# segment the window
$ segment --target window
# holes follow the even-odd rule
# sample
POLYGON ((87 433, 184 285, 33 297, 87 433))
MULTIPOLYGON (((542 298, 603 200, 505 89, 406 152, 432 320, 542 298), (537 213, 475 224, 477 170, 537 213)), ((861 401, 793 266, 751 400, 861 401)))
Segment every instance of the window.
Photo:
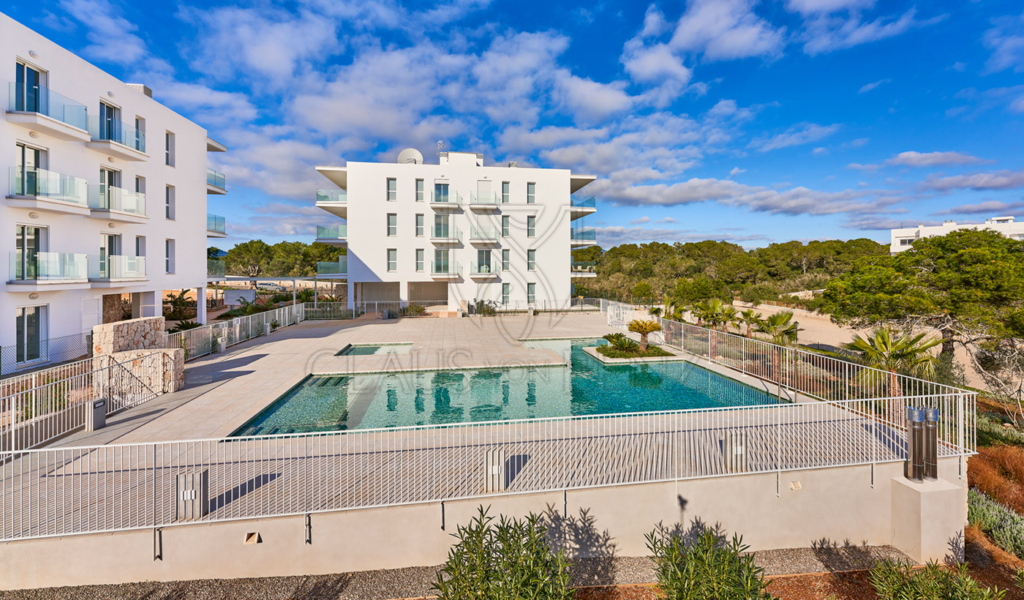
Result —
POLYGON ((42 342, 45 337, 44 333, 47 325, 46 312, 46 306, 37 306, 33 307, 16 307, 16 363, 22 363, 45 359, 43 351, 45 346, 42 342))
POLYGON ((122 139, 121 132, 120 109, 100 101, 99 114, 99 139, 118 142, 122 139))
POLYGON ((14 106, 9 110, 29 112, 40 112, 41 105, 46 101, 40 98, 45 94, 43 87, 45 85, 43 73, 23 63, 16 63, 16 80, 14 98, 14 106))
POLYGON ((479 249, 477 258, 478 268, 477 273, 491 273, 491 254, 490 250, 479 249))
POLYGON ((527 299, 528 303, 535 303, 535 289, 536 283, 527 283, 527 299))
POLYGON ((418 237, 422 237, 424 234, 424 214, 415 214, 415 235, 418 237))
POLYGON ((165 164, 168 166, 175 166, 175 134, 170 132, 165 132, 165 164))
POLYGON ((175 242, 172 238, 165 241, 165 272, 172 275, 175 271, 175 242))
POLYGON ((527 271, 536 271, 536 250, 531 249, 527 251, 527 271))
POLYGON ((43 241, 45 232, 44 228, 19 225, 15 225, 16 239, 15 252, 13 256, 14 263, 9 277, 13 280, 35 280, 40 277, 39 268, 39 253, 44 251, 43 241))
POLYGON ((100 174, 99 197, 100 208, 111 210, 125 210, 123 203, 123 197, 120 192, 120 172, 113 170, 100 167, 100 174))
POLYGON ((435 254, 434 263, 432 266, 432 272, 440 274, 448 274, 450 266, 449 257, 449 251, 447 250, 435 249, 435 254))
POLYGON ((171 220, 175 220, 175 190, 174 186, 166 186, 165 191, 165 218, 171 220))
POLYGON ((502 182, 501 202, 504 204, 509 203, 510 197, 510 182, 502 182))
POLYGON ((144 141, 145 137, 145 120, 136 116, 135 121, 135 129, 132 140, 130 140, 136 150, 144 152, 145 150, 145 145, 144 141))
POLYGON ((415 259, 416 269, 417 272, 422 272, 424 269, 424 249, 416 249, 415 259))
POLYGON ((145 236, 136 236, 135 243, 135 256, 140 257, 146 256, 146 240, 145 236))
POLYGON ((535 229, 536 223, 536 216, 527 216, 527 237, 535 237, 536 233, 535 229))
POLYGON ((135 181, 135 190, 136 194, 145 194, 145 190, 146 188, 145 183, 145 178, 140 176, 136 176, 135 181))
POLYGON ((433 232, 432 237, 438 239, 445 239, 449 238, 449 219, 447 215, 435 215, 434 231, 433 232))
POLYGON ((535 204, 536 194, 536 183, 527 183, 527 204, 535 204))
POLYGON ((387 178, 387 201, 392 202, 397 201, 397 180, 393 178, 387 178))
POLYGON ((387 268, 388 272, 393 272, 397 270, 397 249, 387 249, 387 268))
POLYGON ((393 237, 397 235, 397 214, 391 213, 387 215, 387 237, 393 237))
POLYGON ((434 195, 431 202, 440 203, 448 202, 449 196, 449 187, 447 183, 435 183, 434 195))
POLYGON ((415 202, 424 202, 424 179, 416 179, 416 195, 415 202))
POLYGON ((17 152, 15 170, 11 184, 14 191, 12 195, 19 196, 37 196, 40 190, 40 174, 39 170, 43 168, 43 161, 45 157, 45 152, 21 143, 16 144, 17 152))
POLYGON ((502 283, 502 304, 505 305, 509 304, 510 290, 510 283, 502 283))
POLYGON ((510 271, 510 250, 506 249, 502 249, 502 271, 510 271))
POLYGON ((502 236, 507 238, 510 234, 510 216, 502 216, 502 236))
POLYGON ((913 241, 913 239, 900 239, 900 245, 903 246, 908 246, 912 245, 913 241))

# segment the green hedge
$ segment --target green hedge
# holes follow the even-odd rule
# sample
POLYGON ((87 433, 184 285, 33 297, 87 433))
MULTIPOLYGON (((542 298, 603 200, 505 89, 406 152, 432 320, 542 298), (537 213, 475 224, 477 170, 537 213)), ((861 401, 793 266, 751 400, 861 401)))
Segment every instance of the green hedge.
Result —
POLYGON ((997 546, 1015 555, 1019 558, 1024 559, 1024 518, 979 490, 972 488, 969 492, 968 501, 968 521, 971 525, 975 525, 992 537, 997 546))

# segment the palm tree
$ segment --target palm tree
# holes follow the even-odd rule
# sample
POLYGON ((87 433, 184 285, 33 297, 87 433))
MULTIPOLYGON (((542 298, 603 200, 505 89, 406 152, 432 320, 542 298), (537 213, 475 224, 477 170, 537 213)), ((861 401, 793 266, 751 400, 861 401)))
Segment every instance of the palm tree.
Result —
POLYGON ((746 325, 746 337, 749 338, 752 336, 752 327, 759 324, 761 320, 761 314, 752 309, 747 309, 749 310, 742 311, 739 316, 739 322, 740 322, 746 325))
POLYGON ((722 319, 723 304, 721 300, 717 298, 712 298, 701 301, 695 304, 692 309, 692 313, 698 320, 698 326, 702 326, 707 325, 709 328, 714 329, 723 322, 722 319))
POLYGON ((738 326, 739 320, 739 314, 736 308, 730 305, 724 305, 720 311, 720 317, 722 325, 722 332, 728 332, 729 326, 738 326))
POLYGON ((777 382, 782 383, 781 356, 781 346, 785 346, 796 342, 800 330, 798 322, 792 321, 794 314, 788 311, 773 314, 757 323, 757 331, 769 336, 775 345, 771 350, 773 371, 777 382))
POLYGON ((895 333, 886 328, 879 328, 867 337, 862 337, 858 334, 854 336, 853 341, 844 346, 848 349, 857 352, 864 361, 871 366, 889 372, 889 387, 893 396, 898 397, 903 394, 899 384, 898 370, 914 375, 927 377, 933 374, 936 358, 929 350, 943 342, 940 338, 925 339, 925 333, 915 335, 895 333))
POLYGON ((648 311, 650 315, 656 317, 660 317, 663 311, 662 307, 653 306, 648 311))
POLYGON ((643 352, 647 350, 648 346, 648 334, 663 330, 661 326, 657 321, 636 319, 629 323, 628 329, 629 331, 640 335, 640 351, 643 352))

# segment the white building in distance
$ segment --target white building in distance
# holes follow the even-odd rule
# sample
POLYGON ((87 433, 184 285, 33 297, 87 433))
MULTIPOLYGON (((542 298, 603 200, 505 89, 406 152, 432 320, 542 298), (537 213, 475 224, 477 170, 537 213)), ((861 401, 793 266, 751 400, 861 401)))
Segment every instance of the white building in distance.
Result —
MULTIPOLYGON (((4 373, 79 357, 87 351, 86 333, 96 324, 124 319, 122 299, 130 301, 131 317, 162 315, 164 290, 197 289, 197 298, 205 299, 207 236, 224 237, 224 219, 207 215, 207 193, 226 194, 223 176, 207 168, 207 152, 227 149, 208 138, 206 130, 152 99, 148 87, 124 83, 8 17, 0 13, 0 81, 4 94, 5 111, 0 121, 0 181, 5 197, 0 206, 0 220, 9 237, 0 246, 4 293, 0 299, 0 372, 4 373)), ((198 321, 205 321, 205 300, 198 301, 198 321)))
POLYGON ((320 276, 347 277, 348 304, 379 301, 446 305, 449 311, 465 310, 480 300, 507 307, 555 307, 573 297, 573 277, 594 277, 592 265, 573 263, 571 249, 595 244, 595 229, 580 226, 579 219, 596 211, 594 199, 570 196, 594 180, 594 176, 573 174, 568 170, 486 165, 480 153, 440 152, 438 164, 424 164, 421 153, 412 149, 401 152, 397 163, 348 162, 346 167, 316 167, 318 171, 340 189, 318 190, 317 206, 347 221, 336 226, 318 227, 317 241, 347 247, 347 254, 338 265, 320 265, 320 276))
POLYGON ((892 229, 890 249, 891 254, 895 254, 910 248, 914 241, 921 238, 943 236, 953 231, 964 229, 987 229, 997 232, 1014 239, 1024 239, 1024 222, 1019 223, 1011 216, 989 218, 982 224, 959 224, 952 220, 946 221, 937 226, 930 226, 918 225, 917 227, 892 229))

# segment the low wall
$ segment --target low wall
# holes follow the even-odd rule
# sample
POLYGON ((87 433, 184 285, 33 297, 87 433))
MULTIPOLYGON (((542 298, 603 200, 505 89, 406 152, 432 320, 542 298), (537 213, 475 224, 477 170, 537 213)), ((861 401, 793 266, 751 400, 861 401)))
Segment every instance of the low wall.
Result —
MULTIPOLYGON (((135 350, 100 355, 93 358, 93 369, 97 370, 120 364, 130 364, 134 375, 141 383, 154 392, 161 393, 168 393, 175 392, 184 387, 185 351, 180 348, 167 349, 135 350), (149 359, 141 360, 154 355, 162 356, 161 360, 149 359)), ((102 380, 97 379, 95 384, 99 386, 102 380)))
POLYGON ((942 511, 929 510, 920 491, 904 484, 901 463, 761 474, 519 495, 497 495, 490 498, 311 514, 307 532, 305 515, 169 527, 160 531, 148 530, 0 543, 0 588, 10 589, 131 582, 324 574, 442 564, 458 524, 467 524, 481 504, 490 506, 492 515, 520 516, 552 510, 577 517, 586 509, 594 528, 583 532, 579 540, 603 540, 599 546, 583 546, 583 554, 594 556, 647 556, 644 536, 658 524, 687 526, 695 519, 740 534, 753 550, 810 546, 825 540, 841 544, 896 545, 919 561, 944 558, 949 541, 959 535, 966 520, 966 480, 960 478, 960 459, 941 459, 938 485, 944 502, 942 511), (927 515, 927 536, 922 531, 921 516, 927 515))
POLYGON ((139 350, 159 348, 164 343, 165 331, 165 325, 164 316, 140 318, 99 325, 93 327, 93 352, 94 356, 132 350, 139 350))

